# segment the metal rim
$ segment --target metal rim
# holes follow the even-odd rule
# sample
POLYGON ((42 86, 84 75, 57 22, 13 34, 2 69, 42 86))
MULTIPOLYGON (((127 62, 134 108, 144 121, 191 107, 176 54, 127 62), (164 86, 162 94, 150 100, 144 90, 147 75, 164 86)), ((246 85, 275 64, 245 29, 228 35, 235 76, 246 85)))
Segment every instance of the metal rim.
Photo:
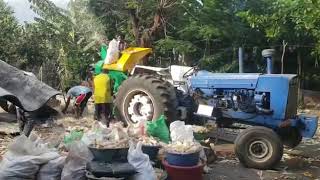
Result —
POLYGON ((251 141, 248 146, 248 157, 254 161, 263 162, 267 160, 271 157, 273 153, 273 149, 271 143, 265 139, 258 139, 251 141))
POLYGON ((126 120, 130 121, 130 122, 135 124, 140 122, 143 121, 150 121, 153 119, 154 115, 154 101, 152 97, 149 93, 144 90, 140 89, 136 89, 134 90, 129 92, 125 97, 123 103, 123 107, 125 115, 126 120))

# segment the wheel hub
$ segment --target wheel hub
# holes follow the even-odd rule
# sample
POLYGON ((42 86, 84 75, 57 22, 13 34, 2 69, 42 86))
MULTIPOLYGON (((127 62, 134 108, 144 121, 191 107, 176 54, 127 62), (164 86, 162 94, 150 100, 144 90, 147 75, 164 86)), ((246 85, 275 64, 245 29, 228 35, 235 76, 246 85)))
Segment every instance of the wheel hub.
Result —
POLYGON ((255 141, 250 144, 249 149, 249 155, 253 157, 258 159, 262 159, 268 156, 269 152, 269 149, 267 143, 263 141, 259 140, 260 141, 255 141))
POLYGON ((142 94, 136 94, 138 95, 134 95, 129 104, 128 111, 130 118, 133 123, 137 123, 141 121, 148 121, 152 120, 154 110, 153 105, 151 100, 148 95, 142 94))

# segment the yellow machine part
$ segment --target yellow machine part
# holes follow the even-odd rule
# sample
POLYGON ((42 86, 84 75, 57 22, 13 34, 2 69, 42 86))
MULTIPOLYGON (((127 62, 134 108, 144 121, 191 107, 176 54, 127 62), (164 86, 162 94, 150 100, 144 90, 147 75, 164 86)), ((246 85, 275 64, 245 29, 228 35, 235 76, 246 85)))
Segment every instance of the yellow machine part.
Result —
POLYGON ((131 71, 134 67, 136 65, 140 63, 141 63, 142 58, 146 56, 148 54, 152 52, 152 49, 150 48, 131 47, 130 47, 122 51, 122 55, 118 61, 116 63, 112 64, 105 64, 103 67, 103 69, 120 71, 123 72, 131 71))

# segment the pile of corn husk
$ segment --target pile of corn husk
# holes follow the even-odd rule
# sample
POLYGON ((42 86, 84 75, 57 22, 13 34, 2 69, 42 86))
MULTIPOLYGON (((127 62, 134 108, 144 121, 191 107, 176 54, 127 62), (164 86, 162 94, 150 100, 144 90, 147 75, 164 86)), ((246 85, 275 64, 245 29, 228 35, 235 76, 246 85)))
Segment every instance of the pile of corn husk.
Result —
POLYGON ((166 148, 165 148, 167 152, 182 154, 189 154, 193 153, 198 152, 200 151, 202 147, 200 143, 196 142, 174 142, 166 146, 166 148))
POLYGON ((159 140, 153 137, 143 136, 139 138, 138 141, 141 141, 143 145, 148 146, 159 146, 161 145, 159 140))
POLYGON ((210 132, 211 131, 207 128, 203 126, 192 125, 192 129, 194 133, 198 133, 201 134, 210 132))
POLYGON ((124 125, 120 123, 116 123, 111 125, 110 124, 110 128, 106 128, 106 127, 102 130, 98 131, 96 130, 95 134, 96 136, 93 141, 94 142, 91 142, 89 146, 92 147, 100 149, 109 149, 128 148, 129 146, 129 137, 127 133, 127 130, 122 126, 124 125))
POLYGON ((65 130, 68 132, 77 131, 84 131, 85 132, 89 130, 89 128, 85 127, 77 126, 73 126, 75 127, 69 127, 65 130))

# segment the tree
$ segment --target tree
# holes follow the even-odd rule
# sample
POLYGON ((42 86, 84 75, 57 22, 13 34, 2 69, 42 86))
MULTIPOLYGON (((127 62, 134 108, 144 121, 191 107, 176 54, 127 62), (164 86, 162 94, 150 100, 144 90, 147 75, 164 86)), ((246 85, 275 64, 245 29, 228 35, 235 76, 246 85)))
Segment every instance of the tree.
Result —
POLYGON ((21 27, 18 23, 18 22, 13 15, 13 12, 7 5, 3 0, 0 0, 0 52, 0 59, 10 63, 15 64, 19 58, 17 51, 19 44, 20 37, 21 33, 21 27))
POLYGON ((47 71, 52 71, 51 77, 59 77, 60 80, 56 80, 50 79, 50 82, 59 82, 60 87, 64 87, 73 85, 85 78, 88 65, 98 60, 97 46, 103 37, 103 27, 97 18, 88 11, 87 6, 88 1, 84 0, 71 0, 69 6, 68 10, 61 9, 49 0, 31 0, 33 11, 37 13, 40 17, 35 19, 36 22, 26 26, 25 38, 28 39, 37 36, 37 45, 26 44, 25 56, 30 57, 34 56, 37 58, 28 58, 29 65, 44 66, 47 71), (34 60, 39 60, 35 64, 34 60))
MULTIPOLYGON (((277 43, 279 44, 284 40, 289 43, 289 47, 296 52, 297 68, 296 73, 300 76, 302 80, 306 78, 306 76, 314 76, 315 71, 311 67, 307 72, 303 70, 308 63, 308 60, 312 58, 307 56, 313 51, 314 56, 319 56, 320 38, 320 32, 318 27, 320 20, 319 2, 312 0, 279 0, 275 1, 264 1, 266 2, 264 11, 256 11, 248 10, 241 13, 240 16, 250 23, 251 27, 263 31, 271 44, 277 43)), ((301 88, 305 88, 303 80, 301 83, 301 88)), ((294 62, 290 62, 292 65, 294 62)))
POLYGON ((117 32, 125 33, 129 35, 129 39, 133 40, 133 44, 144 47, 151 47, 155 39, 160 36, 166 35, 169 18, 173 17, 171 13, 175 13, 175 11, 171 11, 178 5, 178 0, 151 0, 147 1, 135 0, 131 0, 127 1, 121 0, 116 1, 112 0, 91 0, 90 5, 92 9, 97 15, 102 18, 107 26, 107 32, 112 35, 113 35, 117 32))

